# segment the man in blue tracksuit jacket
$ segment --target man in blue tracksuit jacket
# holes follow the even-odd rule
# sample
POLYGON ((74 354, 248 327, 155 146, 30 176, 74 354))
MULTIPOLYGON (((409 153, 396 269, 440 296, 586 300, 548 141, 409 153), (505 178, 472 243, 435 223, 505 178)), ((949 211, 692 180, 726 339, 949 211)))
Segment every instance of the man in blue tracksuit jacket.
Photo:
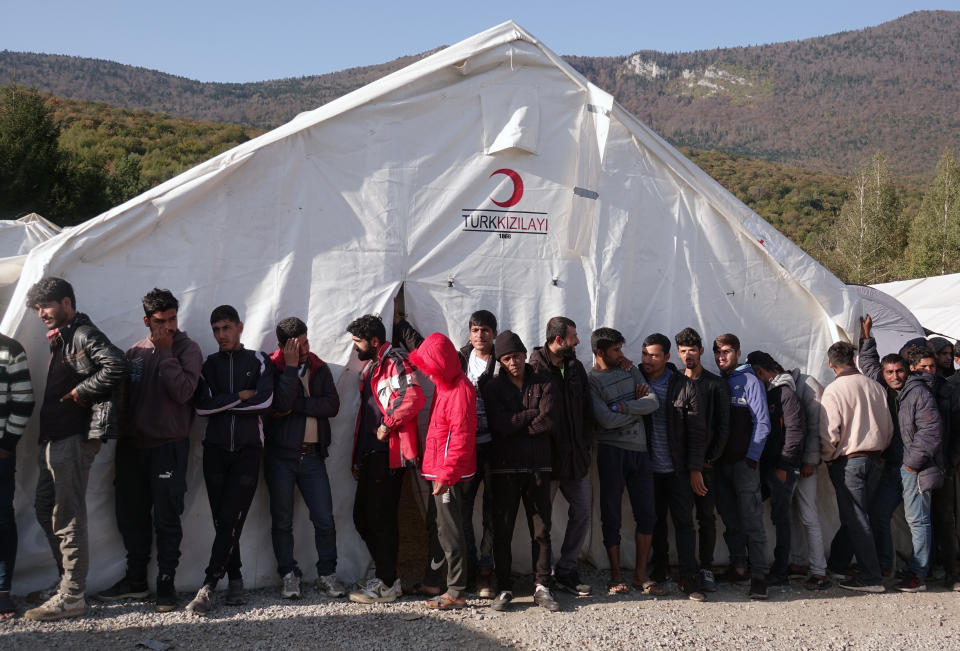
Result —
POLYGON ((739 339, 734 334, 723 334, 716 338, 713 347, 716 363, 729 385, 731 400, 729 436, 726 447, 716 466, 717 507, 726 528, 724 536, 730 555, 730 567, 725 578, 733 583, 747 580, 748 557, 752 579, 749 596, 754 599, 767 599, 766 575, 768 570, 766 539, 762 516, 763 512, 758 465, 770 430, 770 423, 765 389, 748 364, 739 365, 741 352, 739 339))

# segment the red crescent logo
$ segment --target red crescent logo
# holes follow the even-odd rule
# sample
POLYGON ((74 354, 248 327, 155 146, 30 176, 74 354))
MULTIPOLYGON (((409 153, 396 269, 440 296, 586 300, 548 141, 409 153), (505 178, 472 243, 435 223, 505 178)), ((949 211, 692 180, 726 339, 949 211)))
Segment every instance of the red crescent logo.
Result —
POLYGON ((502 174, 508 177, 513 183, 513 192, 509 198, 503 202, 497 201, 491 197, 490 198, 493 203, 503 208, 511 207, 517 204, 522 197, 524 189, 523 182, 519 174, 515 171, 510 169, 502 168, 493 172, 490 177, 498 174, 502 174))

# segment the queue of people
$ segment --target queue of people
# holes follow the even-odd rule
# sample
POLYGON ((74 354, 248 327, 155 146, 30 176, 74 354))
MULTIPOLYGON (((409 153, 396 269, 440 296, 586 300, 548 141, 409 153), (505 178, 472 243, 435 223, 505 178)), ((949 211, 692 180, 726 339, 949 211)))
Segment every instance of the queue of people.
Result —
MULTIPOLYGON (((353 523, 373 559, 373 576, 348 589, 338 576, 333 494, 326 463, 340 400, 330 367, 310 350, 306 323, 294 316, 276 324, 277 347, 271 354, 243 348, 241 315, 231 305, 218 306, 209 319, 219 350, 204 360, 199 345, 178 329, 178 301, 169 290, 154 289, 142 298, 147 336, 123 353, 78 308, 71 284, 48 276, 31 287, 26 300, 46 327, 51 354, 40 408, 36 512, 61 578, 25 618, 44 621, 85 615, 89 554, 85 496, 90 467, 104 441, 115 439, 116 524, 126 550, 125 574, 96 598, 111 601, 149 597, 147 570, 154 541, 157 549, 156 610, 165 613, 181 606, 174 585, 180 553, 190 433, 197 415, 204 418, 202 471, 215 533, 206 570, 186 610, 203 617, 216 607, 217 585, 227 576, 226 604, 246 602, 239 541, 262 471, 269 494, 272 543, 283 599, 301 598, 304 574, 293 553, 294 489, 299 489, 314 529, 317 590, 361 604, 393 602, 404 594, 398 574, 400 492, 406 471, 418 473, 428 493, 425 539, 428 560, 417 591, 434 610, 462 609, 470 591, 501 612, 514 601, 512 541, 521 502, 530 538, 535 603, 553 613, 561 609, 555 590, 587 598, 594 588, 580 578, 577 564, 591 524, 591 468, 597 466, 602 537, 610 565, 607 593, 663 596, 668 579, 690 600, 704 602, 720 581, 747 583, 750 599, 768 599, 768 589, 802 572, 806 589, 881 592, 896 570, 890 522, 902 502, 913 551, 894 588, 905 593, 926 590, 934 563, 943 567, 946 588, 958 591, 954 474, 960 466, 960 376, 954 373, 953 345, 947 340, 913 340, 899 352, 879 358, 869 316, 863 319, 859 347, 838 341, 826 353, 836 378, 825 387, 800 369, 786 370, 765 350, 744 355, 737 335, 722 333, 711 344, 718 375, 703 367, 704 344, 698 331, 686 327, 672 339, 655 332, 642 341, 639 365, 626 357, 623 333, 606 326, 591 332, 592 368, 586 370, 575 354, 580 343, 576 323, 562 315, 547 320, 544 345, 531 348, 487 310, 474 311, 466 325, 467 343, 460 349, 442 332, 423 336, 398 312, 389 338, 380 317, 363 314, 345 327, 361 362, 351 465, 355 482, 353 523), (823 461, 834 487, 841 524, 826 553, 817 505, 817 467, 823 461), (624 491, 632 508, 636 552, 629 580, 621 570, 624 491), (570 505, 563 539, 553 542, 551 516, 557 492, 570 505), (729 562, 725 574, 715 575, 716 513, 723 524, 729 562), (419 415, 425 404, 422 376, 435 385, 425 436, 419 433, 419 415), (771 564, 763 518, 766 498, 775 535, 771 564), (678 564, 670 567, 669 515, 678 564), (479 508, 482 528, 474 529, 474 511, 479 508)), ((13 506, 16 449, 35 405, 25 352, 16 341, 2 336, 0 350, 0 618, 16 615, 10 592, 18 541, 13 506)))

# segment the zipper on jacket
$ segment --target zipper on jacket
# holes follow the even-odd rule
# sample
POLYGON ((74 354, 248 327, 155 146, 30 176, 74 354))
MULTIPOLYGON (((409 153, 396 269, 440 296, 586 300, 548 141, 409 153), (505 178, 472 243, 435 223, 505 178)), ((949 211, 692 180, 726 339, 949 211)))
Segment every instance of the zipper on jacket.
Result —
MULTIPOLYGON (((229 389, 232 394, 234 391, 234 380, 233 357, 233 353, 231 350, 228 354, 229 360, 229 389)), ((230 428, 230 452, 235 451, 235 414, 231 413, 230 428)))

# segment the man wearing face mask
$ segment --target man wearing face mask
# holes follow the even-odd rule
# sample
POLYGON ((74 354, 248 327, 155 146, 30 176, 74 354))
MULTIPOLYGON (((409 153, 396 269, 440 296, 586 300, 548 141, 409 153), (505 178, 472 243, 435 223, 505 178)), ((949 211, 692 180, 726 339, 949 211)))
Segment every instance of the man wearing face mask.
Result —
POLYGON ((396 567, 399 541, 398 510, 404 468, 415 465, 418 454, 418 430, 417 415, 424 403, 424 396, 417 380, 416 373, 407 358, 387 340, 384 325, 378 316, 365 315, 356 319, 347 326, 358 359, 366 363, 361 374, 360 403, 354 439, 353 473, 358 482, 353 513, 355 527, 366 544, 375 564, 376 575, 361 588, 349 593, 350 601, 363 604, 392 602, 403 594, 396 567))

